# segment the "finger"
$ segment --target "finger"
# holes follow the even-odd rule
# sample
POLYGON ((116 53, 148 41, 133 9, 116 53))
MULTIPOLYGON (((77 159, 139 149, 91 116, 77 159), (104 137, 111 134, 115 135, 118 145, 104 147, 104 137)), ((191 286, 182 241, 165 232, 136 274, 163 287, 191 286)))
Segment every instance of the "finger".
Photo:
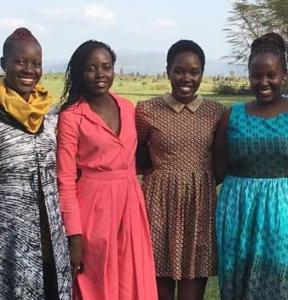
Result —
POLYGON ((72 267, 72 279, 75 280, 78 274, 79 266, 80 265, 76 264, 72 267))

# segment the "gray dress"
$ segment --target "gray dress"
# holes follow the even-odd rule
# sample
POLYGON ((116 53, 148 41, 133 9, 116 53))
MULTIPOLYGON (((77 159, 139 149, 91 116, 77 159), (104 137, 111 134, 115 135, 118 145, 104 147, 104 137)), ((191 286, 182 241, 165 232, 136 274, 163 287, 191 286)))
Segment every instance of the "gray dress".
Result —
MULTIPOLYGON (((69 255, 66 239, 59 210, 59 204, 56 174, 56 159, 55 155, 56 139, 55 134, 57 122, 57 116, 51 112, 46 116, 40 133, 32 134, 26 132, 1 110, 0 117, 0 300, 40 300, 49 299, 45 293, 43 265, 53 265, 57 298, 61 300, 71 300, 71 285, 69 255), (51 255, 44 255, 45 236, 49 236, 51 255)), ((51 279, 46 273, 46 279, 51 279)))

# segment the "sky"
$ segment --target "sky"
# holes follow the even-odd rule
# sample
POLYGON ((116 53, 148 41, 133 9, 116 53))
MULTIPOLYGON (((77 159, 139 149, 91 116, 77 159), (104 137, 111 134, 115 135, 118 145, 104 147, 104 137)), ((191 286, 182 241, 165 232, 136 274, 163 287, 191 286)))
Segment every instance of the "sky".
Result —
POLYGON ((200 45, 209 59, 219 59, 223 56, 229 54, 229 45, 226 41, 224 29, 231 9, 231 0, 146 0, 142 1, 132 0, 108 0, 102 1, 70 0, 10 0, 1 5, 0 34, 0 43, 3 44, 7 36, 11 34, 17 27, 26 27, 37 37, 43 47, 43 60, 67 60, 81 43, 89 39, 95 39, 109 44, 116 52, 123 51, 144 52, 149 51, 166 52, 172 44, 180 39, 192 39, 200 45))

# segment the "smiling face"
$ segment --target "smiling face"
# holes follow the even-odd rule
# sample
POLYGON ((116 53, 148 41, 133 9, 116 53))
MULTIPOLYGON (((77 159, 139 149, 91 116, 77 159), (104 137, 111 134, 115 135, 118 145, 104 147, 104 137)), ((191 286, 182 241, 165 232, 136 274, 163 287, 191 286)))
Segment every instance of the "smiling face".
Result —
POLYGON ((251 88, 257 100, 262 103, 270 103, 276 100, 281 99, 281 87, 283 80, 285 80, 287 74, 283 68, 280 58, 276 54, 270 53, 260 53, 253 58, 250 64, 249 69, 249 77, 251 88))
POLYGON ((167 68, 167 73, 170 80, 171 85, 172 89, 172 96, 177 100, 185 104, 189 103, 195 98, 195 94, 199 88, 202 78, 203 74, 202 65, 200 59, 198 55, 192 52, 181 52, 175 57, 171 66, 167 68))
POLYGON ((16 92, 23 98, 27 101, 31 93, 35 86, 39 81, 42 75, 42 53, 40 45, 34 42, 17 42, 11 46, 9 54, 1 58, 1 67, 5 70, 6 74, 5 82, 8 87, 16 92))
POLYGON ((107 50, 103 48, 99 48, 92 51, 86 62, 84 71, 83 75, 84 83, 85 87, 84 88, 86 95, 98 96, 107 95, 111 86, 112 86, 114 77, 114 66, 112 60, 111 54, 107 50))

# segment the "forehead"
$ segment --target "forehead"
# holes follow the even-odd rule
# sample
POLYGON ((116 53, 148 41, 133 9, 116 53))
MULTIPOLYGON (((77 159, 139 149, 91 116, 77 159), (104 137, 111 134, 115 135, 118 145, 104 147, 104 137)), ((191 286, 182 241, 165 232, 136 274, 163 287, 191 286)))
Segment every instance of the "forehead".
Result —
POLYGON ((112 58, 110 53, 107 49, 103 48, 97 48, 93 50, 92 50, 89 55, 87 59, 87 63, 96 62, 112 62, 112 58))
POLYGON ((8 58, 18 56, 31 56, 40 57, 42 56, 42 52, 41 47, 38 43, 32 42, 28 42, 24 41, 26 42, 14 42, 9 45, 9 51, 7 51, 6 58, 8 58))
POLYGON ((267 52, 263 52, 265 53, 259 53, 252 58, 250 65, 250 69, 253 68, 271 67, 278 68, 278 67, 282 67, 282 62, 280 56, 275 53, 267 52))
POLYGON ((181 52, 176 55, 173 61, 173 65, 192 65, 190 64, 197 66, 201 66, 201 63, 199 55, 191 51, 184 51, 186 52, 181 52))

